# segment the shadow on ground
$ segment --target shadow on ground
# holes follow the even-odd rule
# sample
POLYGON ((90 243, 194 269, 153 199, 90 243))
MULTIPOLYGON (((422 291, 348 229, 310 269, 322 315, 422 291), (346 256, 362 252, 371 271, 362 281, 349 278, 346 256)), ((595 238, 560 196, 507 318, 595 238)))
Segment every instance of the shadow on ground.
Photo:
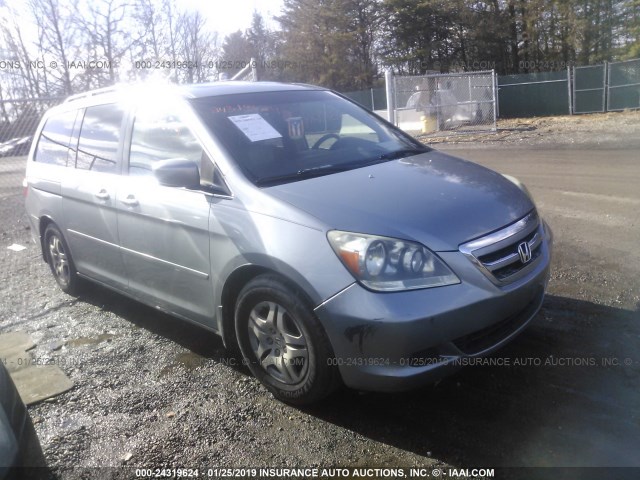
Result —
MULTIPOLYGON (((304 410, 310 415, 360 434, 379 442, 454 465, 481 467, 519 466, 640 466, 640 361, 640 314, 549 294, 540 312, 529 328, 509 345, 491 357, 494 365, 470 366, 437 384, 413 392, 394 394, 361 393, 343 389, 320 405, 304 410), (494 364, 500 358, 502 366, 494 364)), ((217 335, 103 289, 96 289, 83 295, 82 300, 111 311, 135 325, 173 341, 202 357, 222 361, 229 356, 217 335)))
MULTIPOLYGON (((194 355, 194 360, 199 357, 211 359, 218 362, 228 359, 231 355, 224 347, 221 337, 213 332, 150 307, 105 288, 92 285, 90 288, 85 289, 79 297, 80 301, 86 302, 104 310, 109 311, 130 322, 133 326, 144 329, 150 332, 168 339, 191 351, 194 355)), ((248 373, 247 369, 237 368, 244 373, 248 373)))
POLYGON ((454 465, 481 467, 512 466, 640 466, 640 366, 638 313, 555 296, 547 296, 542 310, 529 328, 509 345, 490 358, 503 360, 505 366, 471 366, 434 386, 403 394, 360 394, 344 391, 309 413, 378 441, 425 456, 430 456, 454 465))

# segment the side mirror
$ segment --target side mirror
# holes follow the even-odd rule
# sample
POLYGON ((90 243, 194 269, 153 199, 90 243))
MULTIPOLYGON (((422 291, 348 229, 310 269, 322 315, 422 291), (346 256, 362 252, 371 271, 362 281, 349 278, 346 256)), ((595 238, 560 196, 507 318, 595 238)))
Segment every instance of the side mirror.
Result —
POLYGON ((179 187, 195 189, 200 187, 200 176, 197 163, 193 161, 179 158, 160 161, 155 163, 152 168, 156 178, 161 185, 172 187, 179 187))

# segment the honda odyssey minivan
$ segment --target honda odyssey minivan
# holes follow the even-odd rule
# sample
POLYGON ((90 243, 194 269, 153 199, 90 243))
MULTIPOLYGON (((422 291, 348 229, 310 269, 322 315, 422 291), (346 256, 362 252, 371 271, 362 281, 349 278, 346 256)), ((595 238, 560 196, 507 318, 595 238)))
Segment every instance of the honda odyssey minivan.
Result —
POLYGON ((86 281, 97 283, 218 333, 230 350, 238 350, 251 371, 277 398, 297 405, 319 401, 341 384, 358 390, 397 391, 429 383, 458 368, 465 358, 487 355, 521 333, 540 308, 549 276, 551 233, 524 187, 519 182, 472 163, 433 150, 339 94, 319 87, 255 82, 224 82, 177 87, 148 85, 112 88, 73 96, 44 115, 29 153, 25 184, 26 206, 34 237, 60 288, 72 295, 86 281))

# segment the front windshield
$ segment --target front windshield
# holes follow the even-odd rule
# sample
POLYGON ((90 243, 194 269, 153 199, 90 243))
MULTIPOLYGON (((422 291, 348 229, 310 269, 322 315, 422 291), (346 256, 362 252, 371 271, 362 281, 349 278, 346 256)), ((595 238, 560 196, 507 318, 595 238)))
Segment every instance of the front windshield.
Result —
POLYGON ((426 147, 405 134, 390 127, 362 108, 328 91, 310 91, 306 90, 252 93, 200 98, 191 100, 193 106, 211 132, 228 150, 250 180, 261 186, 269 186, 352 169, 426 151, 426 147))

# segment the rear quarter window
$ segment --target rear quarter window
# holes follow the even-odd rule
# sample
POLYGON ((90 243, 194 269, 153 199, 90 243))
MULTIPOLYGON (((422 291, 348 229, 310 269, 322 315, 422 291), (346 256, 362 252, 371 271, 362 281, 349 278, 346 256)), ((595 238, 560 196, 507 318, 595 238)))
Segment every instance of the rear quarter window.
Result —
POLYGON ((70 140, 77 114, 77 110, 73 110, 53 115, 49 117, 44 126, 40 135, 34 156, 34 161, 41 163, 66 166, 67 162, 70 140))

